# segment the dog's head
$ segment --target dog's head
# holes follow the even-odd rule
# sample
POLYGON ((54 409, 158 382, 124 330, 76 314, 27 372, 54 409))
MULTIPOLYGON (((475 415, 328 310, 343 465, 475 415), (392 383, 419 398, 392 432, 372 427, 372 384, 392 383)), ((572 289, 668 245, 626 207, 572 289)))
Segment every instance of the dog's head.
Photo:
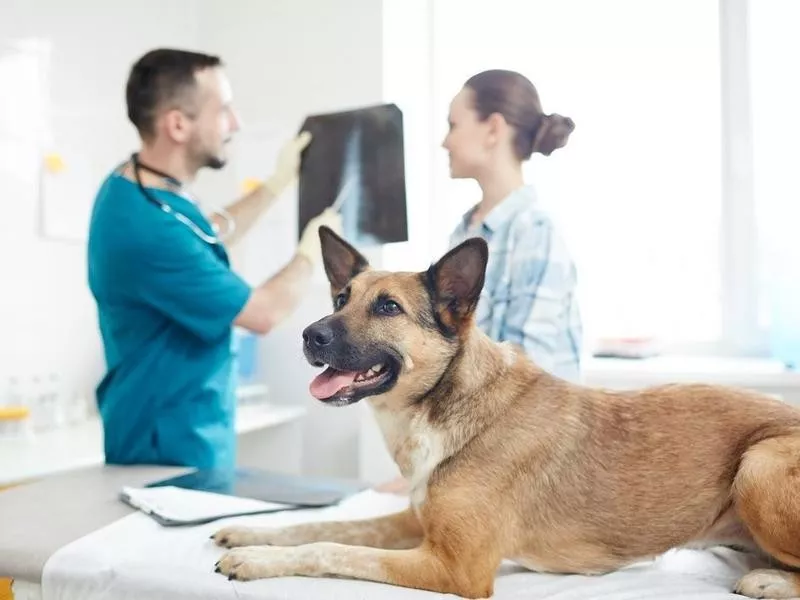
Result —
POLYGON ((339 406, 350 404, 369 396, 380 396, 393 392, 391 396, 411 400, 425 396, 441 379, 473 325, 473 314, 483 286, 488 253, 486 242, 479 238, 469 239, 450 251, 426 271, 417 273, 402 272, 392 273, 373 270, 364 256, 330 229, 324 226, 319 229, 325 271, 331 286, 334 312, 308 326, 303 333, 304 354, 312 365, 326 368, 310 385, 311 394, 319 400, 339 406))

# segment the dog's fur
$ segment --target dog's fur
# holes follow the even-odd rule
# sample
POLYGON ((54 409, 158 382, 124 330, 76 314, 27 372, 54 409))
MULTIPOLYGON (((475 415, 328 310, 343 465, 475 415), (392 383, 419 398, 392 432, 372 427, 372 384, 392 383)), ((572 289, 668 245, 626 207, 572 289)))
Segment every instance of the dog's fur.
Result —
POLYGON ((354 522, 316 523, 271 530, 226 528, 212 536, 219 545, 234 548, 223 556, 216 570, 239 580, 291 575, 344 576, 476 598, 492 596, 495 573, 502 559, 511 559, 532 570, 559 573, 601 574, 678 547, 728 545, 763 553, 782 568, 751 571, 740 580, 735 591, 753 597, 787 598, 800 595, 800 577, 790 570, 800 566, 800 411, 775 399, 746 391, 708 385, 669 385, 632 392, 611 392, 574 385, 547 374, 530 361, 518 348, 493 342, 473 325, 473 312, 482 287, 487 257, 486 243, 478 239, 466 240, 424 273, 388 273, 371 270, 363 256, 329 229, 321 228, 324 262, 334 298, 335 312, 307 328, 304 347, 310 363, 362 371, 379 362, 390 365, 377 390, 347 388, 325 400, 340 406, 368 396, 388 447, 410 485, 410 508, 398 514, 354 522))

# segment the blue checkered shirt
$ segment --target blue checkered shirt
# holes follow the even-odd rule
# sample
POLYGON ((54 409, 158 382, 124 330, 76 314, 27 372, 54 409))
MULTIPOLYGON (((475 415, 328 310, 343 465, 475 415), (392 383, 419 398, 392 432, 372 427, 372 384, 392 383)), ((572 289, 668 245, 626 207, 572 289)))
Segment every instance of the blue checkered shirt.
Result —
POLYGON ((538 366, 561 378, 577 382, 580 376, 580 359, 582 336, 582 324, 576 297, 576 270, 566 246, 556 231, 550 218, 538 204, 534 188, 525 186, 514 192, 490 212, 482 223, 470 229, 469 223, 475 207, 466 213, 450 237, 450 248, 471 237, 482 237, 488 242, 489 254, 485 283, 476 312, 476 324, 494 340, 518 344, 538 366))

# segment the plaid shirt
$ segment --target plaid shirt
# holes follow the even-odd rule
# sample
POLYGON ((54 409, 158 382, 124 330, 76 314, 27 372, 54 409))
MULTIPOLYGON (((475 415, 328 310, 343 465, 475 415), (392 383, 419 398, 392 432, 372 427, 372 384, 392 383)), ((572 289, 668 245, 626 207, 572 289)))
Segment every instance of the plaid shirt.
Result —
POLYGON ((467 212, 450 237, 450 248, 471 237, 482 237, 488 242, 489 252, 485 283, 476 313, 476 324, 494 340, 517 343, 537 365, 557 376, 575 382, 579 381, 582 325, 575 294, 576 280, 575 267, 563 241, 557 233, 551 220, 538 204, 533 187, 525 186, 514 192, 488 214, 482 223, 470 229, 469 223, 476 206, 467 212))

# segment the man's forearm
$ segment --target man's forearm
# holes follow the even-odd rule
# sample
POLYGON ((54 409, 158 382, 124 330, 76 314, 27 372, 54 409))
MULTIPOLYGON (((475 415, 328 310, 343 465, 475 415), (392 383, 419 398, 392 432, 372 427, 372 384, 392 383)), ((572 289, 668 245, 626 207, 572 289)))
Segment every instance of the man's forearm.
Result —
POLYGON ((239 315, 236 324, 251 330, 264 334, 268 332, 287 318, 300 303, 307 289, 313 270, 312 263, 306 258, 296 254, 281 270, 253 290, 251 297, 244 311, 239 315))
POLYGON ((270 312, 276 316, 276 322, 281 321, 290 314, 300 302, 305 294, 313 272, 312 263, 304 256, 295 255, 281 270, 262 284, 260 288, 267 297, 271 308, 270 312))
POLYGON ((231 235, 226 236, 226 232, 229 231, 230 225, 224 217, 216 213, 211 216, 212 222, 217 225, 226 246, 230 247, 238 242, 251 228, 260 215, 273 205, 277 198, 266 185, 261 184, 251 191, 225 208, 232 218, 235 224, 235 229, 231 235))

